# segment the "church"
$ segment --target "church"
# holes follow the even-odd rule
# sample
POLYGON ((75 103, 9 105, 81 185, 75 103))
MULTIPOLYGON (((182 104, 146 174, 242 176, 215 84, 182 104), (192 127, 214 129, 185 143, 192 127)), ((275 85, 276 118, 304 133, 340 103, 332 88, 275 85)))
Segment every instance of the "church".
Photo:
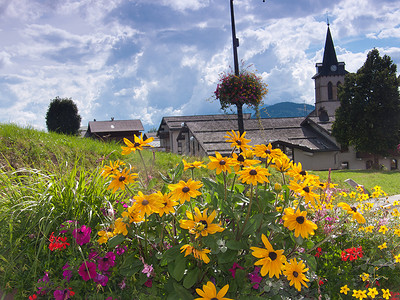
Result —
MULTIPOLYGON (((250 114, 244 114, 245 137, 251 140, 251 145, 271 143, 275 148, 279 147, 295 162, 301 162, 304 169, 313 170, 344 169, 368 169, 372 167, 373 159, 372 155, 356 152, 353 148, 343 149, 331 134, 332 125, 335 119, 335 111, 341 105, 338 96, 338 87, 344 82, 344 78, 347 73, 344 62, 338 62, 330 29, 328 24, 323 58, 321 63, 316 63, 316 73, 312 78, 315 83, 315 109, 307 117, 251 119, 250 114)), ((237 116, 233 115, 206 115, 163 117, 157 133, 160 140, 160 146, 169 152, 200 157, 215 155, 215 151, 228 156, 231 151, 230 144, 226 143, 224 137, 227 131, 233 130, 238 131, 237 116)), ((379 157, 379 163, 384 170, 398 170, 399 154, 388 157, 379 157)))

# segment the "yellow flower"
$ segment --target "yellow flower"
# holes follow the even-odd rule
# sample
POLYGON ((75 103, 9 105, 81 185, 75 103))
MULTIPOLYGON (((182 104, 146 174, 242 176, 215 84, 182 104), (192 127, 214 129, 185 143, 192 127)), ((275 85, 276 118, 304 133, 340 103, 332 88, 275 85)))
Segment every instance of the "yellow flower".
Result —
POLYGON ((127 147, 121 146, 122 150, 122 155, 126 155, 131 153, 132 151, 134 152, 137 150, 143 150, 143 147, 147 146, 148 147, 153 147, 150 145, 146 145, 149 143, 153 141, 154 139, 153 137, 143 140, 143 135, 141 134, 140 138, 135 135, 134 136, 134 143, 132 143, 129 139, 125 138, 123 140, 127 147))
POLYGON ((246 131, 241 136, 238 130, 236 133, 233 129, 231 132, 226 132, 227 136, 224 136, 225 139, 226 137, 226 142, 230 142, 231 143, 231 147, 234 148, 235 147, 239 149, 244 150, 251 148, 251 146, 247 144, 252 140, 250 140, 245 138, 246 131))
POLYGON ((285 154, 274 160, 274 164, 272 166, 278 171, 282 173, 286 172, 290 167, 290 160, 285 154))
POLYGON ((394 234, 400 237, 400 229, 396 229, 395 231, 394 229, 394 234))
POLYGON ((276 209, 277 212, 282 212, 283 207, 279 206, 277 206, 276 209))
POLYGON ((386 299, 390 299, 391 295, 390 291, 388 290, 390 289, 382 289, 383 296, 382 297, 386 299))
POLYGON ((395 200, 394 202, 393 200, 393 205, 395 206, 399 205, 399 201, 395 200))
POLYGON ((114 162, 110 161, 110 165, 107 165, 102 168, 102 171, 101 176, 105 178, 116 173, 119 169, 120 166, 125 165, 125 163, 118 160, 114 162))
POLYGON ((241 171, 236 172, 240 175, 238 179, 243 181, 243 183, 257 185, 258 182, 261 183, 269 182, 268 178, 266 177, 271 175, 266 168, 259 166, 254 167, 250 166, 245 168, 241 171))
POLYGON ((292 180, 290 183, 289 188, 301 196, 303 196, 306 202, 307 203, 311 202, 312 205, 315 206, 315 201, 319 199, 319 195, 318 195, 312 191, 316 187, 308 180, 303 181, 305 182, 298 183, 292 180))
POLYGON ((167 187, 172 191, 171 195, 171 199, 174 200, 178 201, 178 199, 182 205, 185 201, 190 201, 190 198, 194 198, 202 194, 198 190, 203 184, 199 181, 194 181, 190 179, 186 182, 181 180, 179 183, 175 184, 171 184, 167 187))
POLYGON ((180 249, 181 251, 181 253, 185 251, 185 252, 184 256, 186 257, 188 255, 192 254, 194 248, 192 248, 194 247, 188 244, 183 245, 180 249))
POLYGON ((368 298, 366 294, 366 290, 362 291, 364 290, 353 290, 353 294, 352 296, 360 300, 365 299, 363 298, 368 298))
POLYGON ((227 292, 229 288, 228 284, 226 285, 217 293, 215 285, 210 281, 208 281, 206 285, 203 285, 203 290, 199 289, 196 289, 197 294, 201 296, 201 298, 197 298, 193 300, 231 300, 233 299, 226 298, 224 297, 227 292))
POLYGON ((325 203, 325 208, 329 210, 333 209, 334 207, 332 203, 327 203, 326 205, 325 203))
POLYGON ((162 205, 159 210, 158 212, 160 216, 163 216, 163 214, 175 213, 174 205, 175 207, 179 203, 171 199, 171 193, 166 193, 164 194, 159 191, 157 193, 153 194, 153 197, 158 197, 160 202, 162 205))
POLYGON ((203 167, 205 167, 205 166, 202 161, 195 161, 190 163, 183 159, 182 160, 182 161, 184 165, 184 171, 188 170, 189 169, 191 170, 196 168, 199 169, 203 167))
POLYGON ((376 288, 370 288, 368 289, 368 293, 367 295, 371 297, 372 299, 376 298, 374 297, 379 294, 379 293, 376 288))
POLYGON ((349 193, 348 196, 352 199, 354 199, 356 195, 356 192, 353 191, 349 193))
POLYGON ((188 229, 190 234, 195 234, 195 238, 197 238, 201 235, 202 236, 206 236, 209 234, 214 234, 217 232, 221 232, 225 229, 221 227, 221 223, 219 224, 212 223, 216 215, 215 209, 208 217, 207 214, 207 209, 204 210, 203 215, 197 207, 194 208, 195 213, 194 216, 191 212, 187 210, 186 214, 189 220, 180 220, 180 227, 184 229, 188 229))
POLYGON ((302 170, 302 167, 301 162, 298 162, 297 164, 290 161, 290 168, 286 173, 287 175, 291 177, 295 180, 298 181, 302 181, 307 177, 308 173, 304 170, 302 170))
POLYGON ((138 174, 136 173, 130 173, 130 169, 128 171, 126 167, 121 173, 118 169, 115 173, 109 176, 113 178, 107 189, 112 189, 113 194, 114 193, 119 189, 123 190, 125 189, 125 185, 135 181, 133 180, 136 179, 138 174))
POLYGON ((200 260, 204 261, 204 263, 208 264, 210 261, 209 257, 206 255, 212 251, 208 249, 199 249, 193 248, 193 254, 195 258, 200 260))
POLYGON ((372 225, 365 227, 365 232, 369 232, 372 233, 372 231, 374 228, 374 226, 372 225))
POLYGON ((367 273, 362 273, 360 276, 363 281, 364 282, 369 280, 369 276, 371 276, 367 273))
POLYGON ((284 226, 288 228, 290 230, 294 230, 294 234, 297 238, 300 234, 302 238, 308 238, 309 235, 314 235, 314 230, 318 229, 317 228, 317 225, 311 221, 306 219, 307 213, 306 211, 302 211, 302 213, 299 209, 295 212, 292 208, 286 208, 284 212, 285 212, 285 214, 282 218, 284 222, 284 226))
POLYGON ((280 148, 273 149, 271 144, 266 145, 262 144, 263 145, 255 145, 254 148, 254 154, 258 157, 267 159, 267 161, 271 161, 274 159, 281 157, 283 154, 283 153, 280 148))
POLYGON ((386 242, 385 242, 377 247, 381 250, 382 250, 386 248, 387 248, 386 242))
POLYGON ((396 256, 394 256, 396 263, 400 263, 400 253, 396 256))
POLYGON ((120 234, 124 234, 122 235, 126 236, 128 232, 127 229, 127 225, 123 220, 122 218, 118 218, 116 221, 115 219, 114 228, 113 234, 115 235, 120 234))
POLYGON ((127 217, 129 223, 134 223, 132 222, 138 223, 144 221, 143 216, 137 208, 133 205, 134 206, 128 207, 128 211, 125 211, 121 213, 122 217, 127 217))
POLYGON ((207 165, 210 170, 212 170, 216 169, 216 173, 217 175, 221 173, 222 172, 226 172, 230 173, 232 172, 231 167, 233 167, 236 163, 232 158, 228 157, 222 157, 222 156, 219 152, 215 152, 215 157, 211 156, 209 156, 210 161, 207 165))
POLYGON ((242 168, 245 167, 253 166, 252 165, 258 164, 262 161, 250 159, 246 158, 246 155, 243 155, 243 152, 239 154, 239 155, 235 153, 232 153, 232 158, 235 163, 233 166, 233 167, 236 173, 237 172, 242 168))
POLYGON ((304 274, 306 272, 309 270, 305 265, 303 261, 299 261, 297 264, 296 258, 290 260, 290 263, 285 263, 285 264, 283 268, 283 274, 286 275, 290 285, 291 287, 294 283, 295 288, 299 291, 301 291, 301 285, 303 285, 308 288, 307 283, 306 285, 305 281, 309 281, 304 274))
POLYGON ((392 212, 390 213, 395 217, 400 217, 400 212, 396 209, 398 208, 394 208, 392 212))
POLYGON ((140 191, 139 191, 137 196, 132 197, 135 201, 133 205, 134 209, 138 211, 142 216, 146 214, 150 215, 154 212, 158 213, 162 206, 161 199, 156 196, 150 195, 145 195, 140 191))
POLYGON ((383 226, 380 226, 379 232, 383 233, 381 234, 387 234, 385 233, 389 230, 388 229, 385 225, 381 225, 383 226))
POLYGON ((340 293, 342 293, 346 295, 347 295, 348 291, 350 291, 350 290, 347 285, 345 285, 341 287, 340 293))
POLYGON ((286 257, 283 254, 284 250, 277 250, 275 251, 265 235, 262 233, 262 240, 265 248, 253 247, 249 248, 253 251, 252 255, 256 257, 261 259, 255 262, 254 265, 262 265, 261 271, 261 275, 264 276, 269 273, 269 277, 271 278, 276 275, 277 279, 282 272, 283 265, 286 261, 286 257))
POLYGON ((357 213, 357 208, 353 207, 355 206, 352 207, 348 204, 344 202, 341 202, 336 206, 340 207, 346 211, 347 211, 348 214, 352 215, 352 219, 356 220, 358 223, 363 224, 367 221, 365 219, 358 211, 357 213))
POLYGON ((99 231, 98 234, 101 237, 98 239, 98 243, 101 244, 105 243, 109 240, 108 239, 114 236, 112 232, 104 231, 99 231))

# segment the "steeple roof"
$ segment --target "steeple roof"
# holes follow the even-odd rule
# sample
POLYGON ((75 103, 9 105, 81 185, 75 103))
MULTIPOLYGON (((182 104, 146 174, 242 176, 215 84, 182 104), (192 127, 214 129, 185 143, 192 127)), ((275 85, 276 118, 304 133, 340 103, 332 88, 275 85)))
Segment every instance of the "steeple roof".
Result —
POLYGON ((325 76, 344 75, 348 73, 344 68, 344 62, 338 62, 335 50, 333 41, 330 30, 329 23, 328 25, 326 39, 325 44, 323 60, 322 64, 318 63, 316 64, 317 70, 317 74, 313 75, 313 79, 317 78, 321 76, 325 76))

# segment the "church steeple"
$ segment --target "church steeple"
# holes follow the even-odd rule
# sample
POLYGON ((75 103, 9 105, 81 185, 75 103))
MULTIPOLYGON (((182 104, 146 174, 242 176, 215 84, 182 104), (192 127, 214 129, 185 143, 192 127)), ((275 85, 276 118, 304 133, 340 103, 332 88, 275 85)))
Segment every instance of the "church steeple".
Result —
POLYGON ((335 111, 340 104, 337 94, 338 88, 339 85, 344 82, 344 76, 348 73, 345 69, 345 62, 338 62, 329 25, 329 22, 328 25, 324 51, 323 62, 316 64, 317 72, 313 77, 315 81, 315 114, 319 116, 325 116, 324 118, 335 115, 335 111))

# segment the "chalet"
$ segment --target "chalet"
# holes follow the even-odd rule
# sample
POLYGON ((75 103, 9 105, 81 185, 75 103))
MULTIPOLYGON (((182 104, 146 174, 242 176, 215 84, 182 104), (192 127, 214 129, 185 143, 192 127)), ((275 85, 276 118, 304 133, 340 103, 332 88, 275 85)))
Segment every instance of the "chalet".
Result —
MULTIPOLYGON (((337 91, 347 73, 344 62, 338 62, 330 30, 328 25, 324 51, 323 62, 316 64, 316 73, 313 77, 315 84, 315 110, 305 117, 286 118, 252 119, 248 116, 244 116, 244 126, 246 133, 246 138, 251 139, 251 145, 271 143, 275 147, 279 147, 295 162, 301 162, 304 169, 312 170, 343 169, 367 169, 371 167, 373 159, 370 155, 359 153, 352 148, 343 150, 331 134, 332 125, 335 119, 335 111, 340 105, 337 91)), ((224 155, 228 155, 231 151, 230 144, 225 142, 226 131, 234 130, 238 132, 237 115, 214 115, 212 116, 195 116, 167 117, 163 118, 158 133, 161 145, 171 152, 201 157, 212 155, 217 151, 224 155)), ((381 157, 379 163, 386 169, 391 170, 398 169, 399 153, 386 157, 381 157)))
POLYGON ((90 137, 104 141, 108 141, 112 140, 117 141, 121 141, 126 138, 132 141, 134 135, 140 136, 144 129, 144 128, 140 120, 115 120, 112 118, 107 121, 96 121, 96 120, 89 122, 87 131, 85 135, 86 137, 90 137))

